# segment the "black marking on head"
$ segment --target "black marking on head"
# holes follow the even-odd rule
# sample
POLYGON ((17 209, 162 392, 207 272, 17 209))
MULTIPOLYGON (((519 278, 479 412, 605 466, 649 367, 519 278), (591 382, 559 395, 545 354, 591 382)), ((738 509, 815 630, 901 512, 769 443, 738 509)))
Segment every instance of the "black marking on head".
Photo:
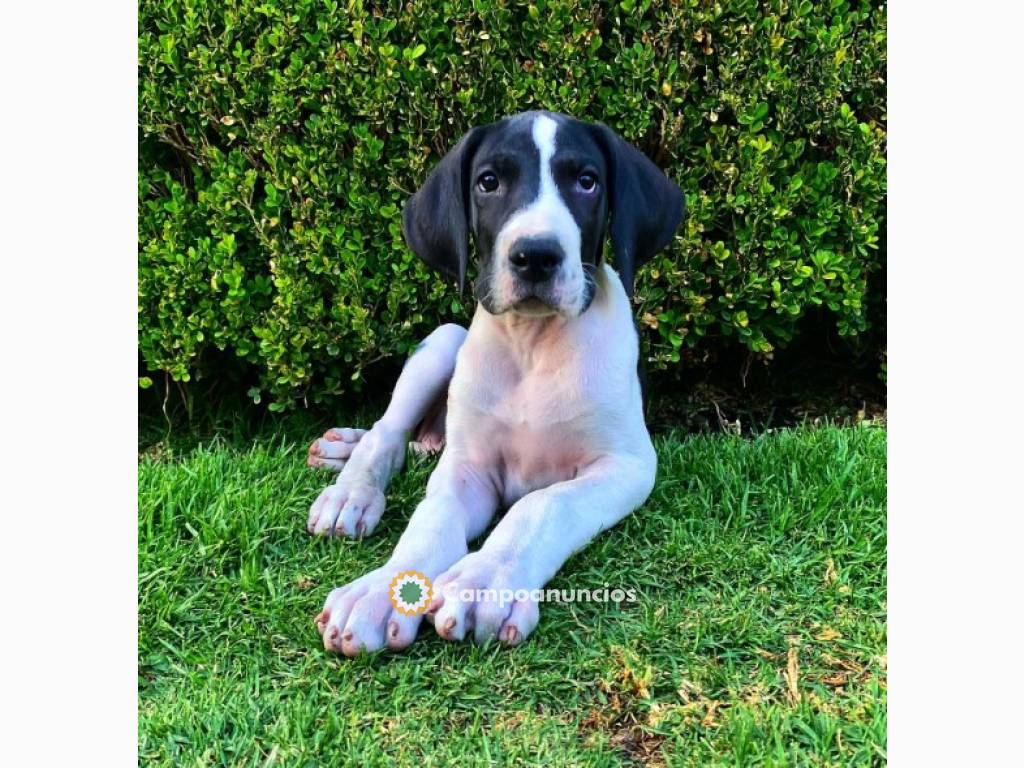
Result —
POLYGON ((626 142, 607 126, 596 124, 587 126, 605 155, 610 174, 609 182, 611 218, 611 234, 616 268, 628 295, 632 297, 636 270, 670 242, 685 213, 685 198, 678 186, 666 177, 656 165, 638 150, 626 142))
POLYGON ((516 212, 526 207, 537 197, 540 188, 539 153, 532 139, 532 120, 527 118, 532 113, 524 113, 493 124, 487 137, 480 145, 471 166, 469 195, 471 228, 477 248, 478 262, 477 278, 474 282, 474 295, 488 311, 495 312, 491 287, 493 250, 496 238, 505 222, 516 212), (486 174, 492 174, 497 178, 498 188, 490 192, 479 183, 486 174))

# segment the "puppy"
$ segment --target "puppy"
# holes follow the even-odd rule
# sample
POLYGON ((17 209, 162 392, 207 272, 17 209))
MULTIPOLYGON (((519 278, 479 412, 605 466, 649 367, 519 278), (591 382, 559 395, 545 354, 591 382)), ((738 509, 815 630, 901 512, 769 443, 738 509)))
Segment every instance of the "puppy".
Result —
POLYGON ((429 264, 454 278, 461 288, 467 277, 471 236, 476 245, 475 313, 468 330, 448 324, 430 334, 406 363, 386 413, 369 431, 334 429, 311 445, 309 463, 341 470, 337 481, 312 504, 307 528, 315 535, 368 536, 381 518, 387 481, 404 463, 407 440, 415 436, 414 448, 443 450, 427 489, 387 563, 329 594, 316 623, 326 648, 350 656, 387 647, 396 651, 412 643, 425 616, 445 640, 496 640, 511 647, 524 641, 539 623, 540 591, 569 556, 645 502, 655 482, 656 458, 644 420, 638 365, 639 346, 630 306, 635 270, 670 241, 684 214, 684 195, 652 162, 606 127, 547 112, 529 112, 470 130, 438 165, 403 210, 404 233, 411 249, 429 264), (395 602, 395 576, 412 572, 433 588, 416 611, 395 602), (470 553, 468 543, 482 534, 498 509, 508 510, 479 549, 470 553), (611 236, 615 270, 602 260, 606 232, 611 236))

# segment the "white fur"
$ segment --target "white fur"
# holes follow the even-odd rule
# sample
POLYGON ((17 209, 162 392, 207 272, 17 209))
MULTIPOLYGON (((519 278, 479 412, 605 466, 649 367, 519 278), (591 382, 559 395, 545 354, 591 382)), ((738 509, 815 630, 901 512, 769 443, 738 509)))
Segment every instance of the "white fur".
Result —
POLYGON ((542 235, 555 236, 566 255, 554 279, 553 288, 556 304, 563 313, 577 316, 582 309, 584 298, 584 276, 581 258, 581 231, 559 192, 551 171, 551 161, 556 148, 557 122, 545 115, 539 115, 532 120, 532 137, 539 154, 539 173, 540 183, 537 197, 527 206, 510 217, 496 236, 494 247, 493 277, 496 306, 504 310, 509 308, 519 299, 514 290, 515 280, 509 265, 509 248, 519 237, 542 235))
MULTIPOLYGON (((447 595, 432 619, 440 636, 459 640, 472 630, 477 642, 495 638, 510 646, 520 643, 539 621, 539 606, 532 598, 507 604, 463 599, 479 590, 535 590, 545 585, 570 555, 644 502, 654 485, 656 458, 644 421, 637 373, 638 342, 627 296, 616 274, 606 265, 597 271, 595 300, 581 316, 527 317, 513 313, 494 315, 479 307, 457 357, 448 392, 447 445, 420 503, 386 565, 331 593, 317 621, 326 647, 350 655, 383 647, 402 648, 413 642, 422 616, 406 617, 391 608, 387 586, 396 572, 413 569, 434 579, 435 595, 447 595), (468 552, 468 542, 485 531, 498 506, 510 509, 477 553, 468 552)), ((421 413, 388 408, 404 415, 407 430, 421 413)), ((411 362, 401 376, 396 392, 409 383, 411 362)), ((394 468, 394 461, 373 476, 385 479, 394 468)), ((441 345, 438 359, 448 360, 441 345)))

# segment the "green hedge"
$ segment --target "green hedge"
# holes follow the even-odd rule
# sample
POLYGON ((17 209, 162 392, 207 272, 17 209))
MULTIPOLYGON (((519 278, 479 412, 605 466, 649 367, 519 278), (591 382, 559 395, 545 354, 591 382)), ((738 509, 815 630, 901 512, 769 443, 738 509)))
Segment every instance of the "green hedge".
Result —
POLYGON ((688 217, 673 245, 641 272, 636 293, 652 368, 670 368, 737 340, 761 356, 790 341, 801 316, 820 304, 845 336, 867 330, 868 276, 884 267, 885 199, 885 12, 882 3, 730 0, 625 0, 615 3, 499 0, 366 3, 328 0, 142 0, 140 5, 139 336, 144 367, 184 382, 213 374, 229 359, 259 371, 260 386, 249 391, 280 409, 303 399, 318 401, 359 386, 368 365, 405 353, 441 321, 468 319, 471 307, 405 248, 400 227, 400 207, 436 162, 470 126, 530 108, 545 108, 605 122, 649 154, 687 194, 688 217))

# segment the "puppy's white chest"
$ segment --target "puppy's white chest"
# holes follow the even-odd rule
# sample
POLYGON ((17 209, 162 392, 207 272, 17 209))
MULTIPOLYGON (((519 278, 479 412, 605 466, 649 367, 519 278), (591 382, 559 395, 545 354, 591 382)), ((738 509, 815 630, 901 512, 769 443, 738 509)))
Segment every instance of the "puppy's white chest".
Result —
POLYGON ((547 323, 520 323, 514 318, 497 318, 479 310, 461 350, 449 391, 448 446, 493 478, 507 504, 526 493, 571 478, 595 458, 646 439, 636 371, 637 344, 627 300, 615 276, 606 266, 598 278, 598 291, 590 310, 566 323, 556 318, 547 323))
POLYGON ((479 415, 483 428, 477 437, 471 438, 472 450, 491 471, 505 504, 511 504, 531 491, 573 478, 593 458, 590 437, 592 422, 586 413, 572 419, 557 421, 552 419, 552 413, 543 409, 535 409, 510 411, 507 415, 479 415))
POLYGON ((529 361, 531 366, 524 369, 522 360, 501 350, 483 345, 473 347, 468 341, 450 392, 449 415, 449 445, 471 456, 475 465, 489 468, 508 503, 532 490, 574 477, 580 465, 588 460, 598 419, 595 402, 587 397, 580 375, 581 368, 575 351, 545 349, 545 357, 529 361))
POLYGON ((514 377, 512 381, 492 382, 493 390, 482 399, 490 404, 491 416, 511 429, 526 429, 532 432, 544 432, 568 426, 584 417, 594 404, 586 399, 580 379, 578 362, 570 357, 555 364, 546 365, 514 377))

